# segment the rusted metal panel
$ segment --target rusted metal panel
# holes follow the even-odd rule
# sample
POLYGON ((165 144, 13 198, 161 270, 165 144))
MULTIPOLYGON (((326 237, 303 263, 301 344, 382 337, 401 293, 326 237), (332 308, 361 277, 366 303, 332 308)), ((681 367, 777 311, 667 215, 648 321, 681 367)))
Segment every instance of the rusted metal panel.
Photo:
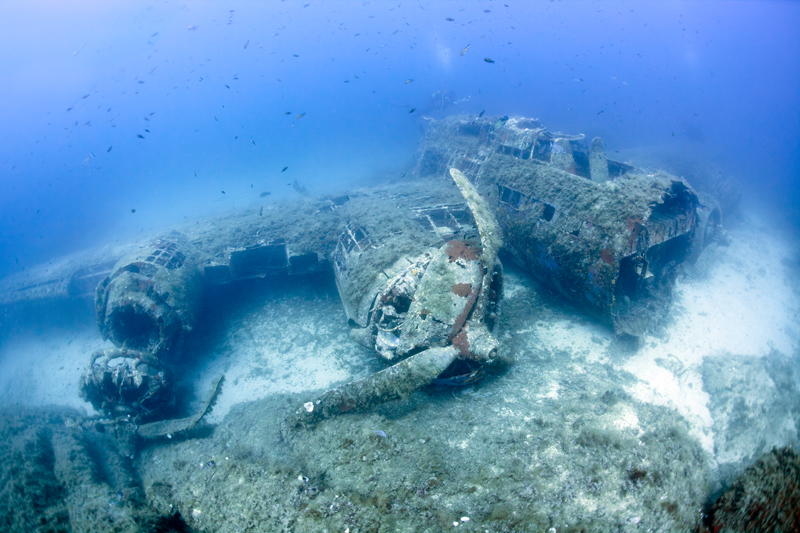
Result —
MULTIPOLYGON (((505 248, 515 260, 547 285, 587 311, 612 324, 618 333, 640 335, 655 324, 668 308, 676 267, 688 257, 697 221, 697 196, 683 180, 664 174, 648 174, 629 165, 607 160, 602 152, 602 141, 596 138, 589 149, 584 144, 584 136, 547 132, 539 122, 521 118, 461 116, 448 118, 434 125, 421 147, 421 154, 437 152, 440 167, 449 164, 464 171, 493 208, 505 237, 505 248)), ((422 175, 433 167, 419 165, 416 170, 422 175)))

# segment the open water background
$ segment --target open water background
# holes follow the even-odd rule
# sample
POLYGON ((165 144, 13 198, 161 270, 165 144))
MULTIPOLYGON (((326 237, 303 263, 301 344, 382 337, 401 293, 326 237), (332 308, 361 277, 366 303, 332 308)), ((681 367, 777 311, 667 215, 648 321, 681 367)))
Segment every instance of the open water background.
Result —
POLYGON ((295 197, 294 179, 314 194, 401 175, 409 169, 426 120, 458 112, 538 116, 550 129, 603 137, 610 157, 640 148, 668 153, 702 155, 745 183, 746 203, 766 207, 777 227, 795 234, 800 217, 797 205, 800 159, 800 4, 793 2, 688 2, 358 1, 80 1, 60 2, 35 0, 2 2, 0 21, 0 277, 68 252, 180 220, 249 205, 270 191, 269 200, 295 197))

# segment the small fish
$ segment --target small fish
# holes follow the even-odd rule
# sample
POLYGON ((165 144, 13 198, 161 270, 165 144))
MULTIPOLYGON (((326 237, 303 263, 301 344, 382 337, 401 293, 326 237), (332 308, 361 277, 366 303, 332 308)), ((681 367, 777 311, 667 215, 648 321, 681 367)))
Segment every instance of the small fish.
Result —
POLYGON ((223 189, 221 192, 222 194, 226 194, 226 193, 223 189))
POLYGON ((114 145, 110 146, 109 147, 107 150, 107 152, 110 152, 112 150, 113 146, 114 145))
POLYGON ((413 79, 407 79, 405 82, 405 84, 409 84, 413 82, 415 80, 413 79))
POLYGON ((140 84, 144 84, 145 82, 141 80, 140 80, 136 83, 140 84))
POLYGON ((478 117, 480 118, 485 114, 485 110, 482 110, 479 115, 478 117))
POLYGON ((155 32, 155 33, 150 36, 153 37, 157 36, 159 32, 155 32))
POLYGON ((301 57, 297 54, 293 54, 293 57, 297 58, 301 57))
POLYGON ((285 115, 291 115, 292 113, 291 111, 287 111, 286 113, 285 111, 285 115))
POLYGON ((467 55, 466 54, 470 48, 470 45, 468 45, 461 50, 460 55, 461 56, 467 55))
POLYGON ((410 113, 414 113, 416 110, 416 108, 412 108, 409 112, 410 113))
POLYGON ((244 49, 248 49, 247 48, 249 44, 249 40, 248 39, 244 45, 244 49))
POLYGON ((675 137, 675 136, 674 132, 671 132, 672 136, 675 137))
POLYGON ((188 26, 187 30, 194 31, 195 31, 199 28, 198 27, 194 25, 189 25, 191 26, 188 26))
POLYGON ((217 117, 212 115, 215 121, 218 121, 217 117))
POLYGON ((604 112, 604 110, 601 110, 601 111, 597 113, 598 116, 604 112))
POLYGON ((260 209, 259 214, 259 216, 262 216, 263 214, 263 205, 260 209))
POLYGON ((229 85, 225 84, 225 87, 228 89, 230 89, 229 85))
POLYGON ((238 134, 236 137, 235 135, 235 140, 239 139, 238 138, 238 134))
POLYGON ((382 438, 386 438, 387 437, 386 433, 382 430, 373 430, 372 433, 378 437, 382 438))
POLYGON ((197 174, 195 170, 194 175, 196 178, 197 176, 197 174))
POLYGON ((296 117, 296 119, 300 119, 304 117, 307 114, 305 112, 298 114, 296 117))
POLYGON ((452 21, 456 20, 450 17, 446 17, 447 18, 444 20, 448 21, 452 21))
POLYGON ((581 82, 583 81, 582 78, 573 78, 573 81, 576 82, 581 82))
POLYGON ((263 198, 264 197, 271 195, 271 192, 267 191, 263 191, 265 192, 260 193, 259 197, 263 198))
POLYGON ((68 107, 66 111, 68 112, 72 110, 74 108, 72 107, 68 107))
POLYGON ((85 95, 80 99, 85 99, 89 97, 91 95, 87 94, 85 95))
POLYGON ((132 208, 131 211, 132 214, 136 212, 136 209, 134 208, 132 208))
POLYGON ((495 61, 488 57, 487 57, 483 59, 485 60, 484 61, 491 64, 495 63, 495 61))
POLYGON ((140 134, 137 134, 137 138, 144 139, 146 138, 140 134))
POLYGON ((150 130, 149 129, 145 129, 144 131, 150 133, 150 130))
POLYGON ((281 171, 281 172, 285 172, 288 168, 288 166, 285 166, 281 171))

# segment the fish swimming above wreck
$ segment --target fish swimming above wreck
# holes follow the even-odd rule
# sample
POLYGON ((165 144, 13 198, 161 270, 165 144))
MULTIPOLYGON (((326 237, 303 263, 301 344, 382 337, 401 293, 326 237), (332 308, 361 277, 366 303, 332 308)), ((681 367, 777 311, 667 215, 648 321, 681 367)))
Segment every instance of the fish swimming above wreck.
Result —
POLYGON ((606 157, 599 137, 587 145, 583 136, 548 131, 536 118, 461 115, 435 122, 422 142, 413 174, 396 184, 354 191, 345 195, 313 198, 295 181, 301 199, 236 217, 237 232, 215 231, 222 224, 185 224, 143 243, 132 243, 115 254, 88 254, 80 260, 30 271, 24 279, 7 278, 0 287, 1 303, 94 295, 98 329, 119 351, 94 354, 82 381, 83 395, 101 411, 146 423, 175 401, 168 354, 178 351, 197 323, 203 291, 238 280, 332 271, 354 340, 374 350, 388 366, 385 371, 328 392, 296 412, 290 423, 300 427, 328 416, 369 407, 432 383, 453 386, 468 384, 510 363, 509 355, 500 353, 491 333, 501 304, 503 281, 502 256, 520 265, 546 286, 624 335, 639 336, 656 326, 669 308, 672 288, 681 264, 697 255, 708 242, 724 239, 719 210, 710 196, 702 201, 686 181, 662 172, 650 173, 606 157), (116 371, 139 375, 140 388, 120 388, 107 365, 114 357, 127 362, 116 371))

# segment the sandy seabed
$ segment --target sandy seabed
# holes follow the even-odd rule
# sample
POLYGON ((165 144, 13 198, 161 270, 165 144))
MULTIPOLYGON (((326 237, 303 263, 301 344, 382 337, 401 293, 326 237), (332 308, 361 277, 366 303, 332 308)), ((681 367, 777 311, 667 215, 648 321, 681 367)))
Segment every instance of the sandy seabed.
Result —
MULTIPOLYGON (((212 412, 205 419, 214 429, 196 438, 157 443, 141 450, 133 464, 149 506, 165 516, 178 511, 189 527, 201 531, 440 531, 446 527, 480 531, 616 530, 664 531, 693 529, 709 495, 774 446, 796 443, 800 421, 800 272, 797 251, 753 221, 732 231, 730 246, 713 245, 678 281, 668 322, 634 346, 616 339, 610 329, 571 309, 514 266, 506 265, 505 296, 496 335, 516 363, 502 374, 465 389, 425 390, 367 413, 339 416, 310 430, 288 431, 281 425, 288 412, 332 386, 369 375, 381 368, 374 354, 349 340, 347 322, 331 278, 252 282, 224 288, 208 296, 205 315, 176 361, 187 398, 203 398, 214 378, 224 372, 226 380, 212 412)), ((77 383, 92 351, 106 346, 92 322, 91 307, 73 303, 6 316, 6 336, 0 340, 0 404, 6 407, 60 405, 95 413, 78 395, 77 383)))

